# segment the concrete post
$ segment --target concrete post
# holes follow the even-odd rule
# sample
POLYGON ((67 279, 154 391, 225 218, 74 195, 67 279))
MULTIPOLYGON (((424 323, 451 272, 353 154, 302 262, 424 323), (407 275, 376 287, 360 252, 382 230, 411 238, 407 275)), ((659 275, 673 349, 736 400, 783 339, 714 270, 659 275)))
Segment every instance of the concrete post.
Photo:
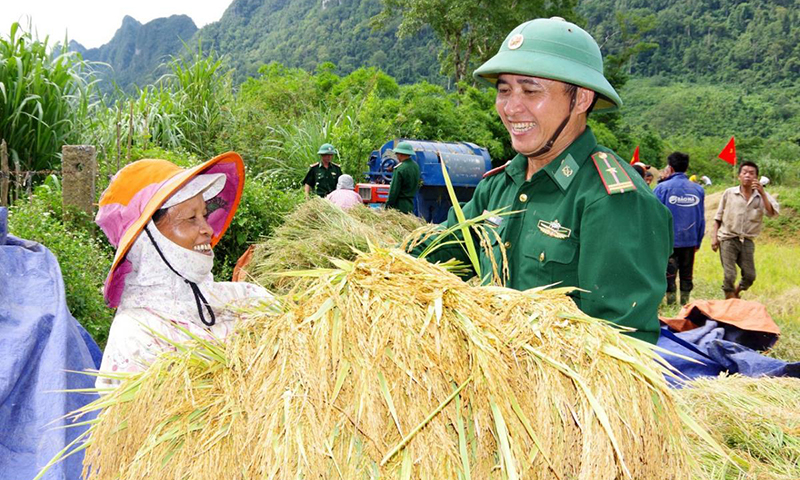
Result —
POLYGON ((0 141, 0 206, 7 206, 9 203, 8 197, 10 172, 9 168, 7 152, 7 146, 5 140, 0 141))
POLYGON ((62 198, 65 215, 71 208, 85 212, 91 217, 93 213, 93 205, 95 189, 95 179, 97 167, 96 162, 96 150, 94 146, 88 145, 64 145, 62 149, 62 198))

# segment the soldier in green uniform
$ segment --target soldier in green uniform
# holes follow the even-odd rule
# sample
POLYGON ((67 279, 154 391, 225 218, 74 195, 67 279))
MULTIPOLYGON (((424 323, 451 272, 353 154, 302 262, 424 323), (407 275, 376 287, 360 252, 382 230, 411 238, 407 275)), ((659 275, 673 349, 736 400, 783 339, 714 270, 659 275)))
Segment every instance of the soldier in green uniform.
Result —
POLYGON ((307 199, 313 188, 316 194, 323 198, 336 189, 339 176, 342 175, 341 167, 331 161, 336 151, 333 145, 326 143, 321 146, 318 151, 321 161, 311 165, 306 175, 303 180, 305 196, 307 199))
MULTIPOLYGON (((477 80, 496 86, 496 109, 511 137, 512 145, 519 154, 501 167, 488 172, 463 210, 468 219, 503 208, 512 215, 490 217, 501 240, 493 245, 496 258, 500 258, 500 241, 506 248, 509 271, 508 287, 521 290, 552 284, 581 288, 572 294, 577 305, 585 314, 636 329, 633 336, 655 343, 659 336, 658 305, 666 290, 665 269, 672 249, 673 235, 671 214, 656 198, 639 175, 612 151, 598 144, 586 122, 589 112, 608 112, 621 106, 621 99, 604 77, 602 56, 595 40, 578 26, 558 18, 532 20, 517 27, 506 38, 497 54, 474 72, 477 80)), ((439 249, 427 258, 432 261, 458 258, 469 265, 461 246, 439 249)), ((481 254, 482 275, 493 270, 487 254, 481 254)), ((451 209, 447 225, 458 223, 451 209)))
POLYGON ((394 167, 390 189, 386 203, 386 208, 393 208, 405 213, 409 214, 413 213, 413 201, 419 189, 420 173, 420 169, 416 162, 411 157, 415 154, 412 146, 407 142, 399 142, 393 150, 397 158, 400 163, 394 167))

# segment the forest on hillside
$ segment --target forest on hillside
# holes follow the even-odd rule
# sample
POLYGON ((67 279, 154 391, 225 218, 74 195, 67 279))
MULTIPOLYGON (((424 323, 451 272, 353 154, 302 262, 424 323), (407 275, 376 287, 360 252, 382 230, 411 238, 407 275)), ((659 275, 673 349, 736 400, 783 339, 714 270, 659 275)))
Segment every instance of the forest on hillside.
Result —
POLYGON ((650 77, 663 76, 681 81, 722 82, 747 85, 751 87, 796 85, 800 71, 800 3, 796 0, 719 0, 707 1, 685 0, 584 0, 578 9, 586 25, 601 44, 606 55, 617 55, 633 42, 643 42, 642 49, 628 61, 628 72, 633 75, 650 77))

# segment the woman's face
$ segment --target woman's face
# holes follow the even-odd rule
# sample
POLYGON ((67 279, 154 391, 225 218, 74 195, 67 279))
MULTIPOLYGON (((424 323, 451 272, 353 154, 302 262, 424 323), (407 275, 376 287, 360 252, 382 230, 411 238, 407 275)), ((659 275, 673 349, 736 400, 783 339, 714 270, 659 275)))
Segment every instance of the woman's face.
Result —
POLYGON ((208 255, 213 255, 210 244, 213 231, 207 221, 207 213, 206 204, 201 193, 192 198, 171 207, 167 211, 166 215, 157 222, 156 226, 161 233, 174 243, 184 248, 192 250, 208 255))

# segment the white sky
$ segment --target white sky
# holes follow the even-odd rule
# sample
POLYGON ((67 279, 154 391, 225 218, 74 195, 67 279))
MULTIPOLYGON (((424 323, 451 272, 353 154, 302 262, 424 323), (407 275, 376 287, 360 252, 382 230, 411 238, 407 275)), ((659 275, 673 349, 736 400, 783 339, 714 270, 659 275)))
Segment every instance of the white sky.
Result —
POLYGON ((33 28, 40 38, 50 35, 50 44, 62 41, 66 31, 70 40, 76 40, 87 48, 96 48, 110 41, 116 31, 120 27, 124 16, 129 15, 144 24, 156 18, 169 16, 175 14, 185 14, 192 18, 198 28, 219 19, 233 0, 0 0, 0 37, 7 38, 12 22, 19 21, 27 30, 29 16, 32 21, 33 28))

